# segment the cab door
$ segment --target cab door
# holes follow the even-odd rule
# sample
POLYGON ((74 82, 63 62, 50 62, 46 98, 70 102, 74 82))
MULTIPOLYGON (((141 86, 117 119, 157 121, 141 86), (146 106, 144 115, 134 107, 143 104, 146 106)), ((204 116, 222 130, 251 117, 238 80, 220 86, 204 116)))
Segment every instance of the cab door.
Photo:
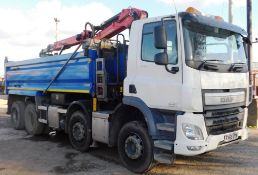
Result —
POLYGON ((155 18, 153 19, 148 19, 143 22, 141 26, 141 39, 138 40, 138 46, 140 46, 140 51, 141 53, 137 59, 136 64, 137 68, 133 82, 132 82, 136 89, 135 93, 130 95, 136 96, 142 100, 151 108, 165 109, 172 110, 180 110, 181 106, 182 78, 182 71, 181 51, 179 33, 179 27, 175 18, 168 19, 163 22, 166 28, 167 36, 167 51, 169 63, 167 67, 170 71, 173 67, 179 70, 174 74, 168 71, 165 66, 155 64, 154 60, 155 54, 165 51, 162 49, 156 49, 154 45, 154 28, 162 23, 160 18, 155 18))

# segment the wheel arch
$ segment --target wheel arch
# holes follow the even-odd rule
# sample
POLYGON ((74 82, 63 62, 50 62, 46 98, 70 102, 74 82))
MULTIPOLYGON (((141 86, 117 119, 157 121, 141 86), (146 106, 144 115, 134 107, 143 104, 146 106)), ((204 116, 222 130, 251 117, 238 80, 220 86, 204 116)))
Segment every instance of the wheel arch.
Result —
POLYGON ((146 104, 140 99, 136 97, 124 97, 123 99, 123 103, 119 104, 114 111, 111 118, 111 124, 109 134, 109 145, 112 146, 116 145, 117 138, 120 130, 125 123, 136 120, 138 121, 142 121, 145 123, 149 133, 151 137, 152 136, 156 135, 156 128, 153 114, 146 104))
MULTIPOLYGON (((68 129, 68 123, 72 114, 76 111, 80 110, 84 113, 89 115, 85 115, 85 116, 89 116, 89 121, 91 121, 91 105, 90 101, 84 100, 80 100, 78 101, 74 101, 71 103, 69 105, 67 109, 66 118, 65 132, 67 133, 68 129)), ((91 126, 91 123, 90 124, 91 126)))

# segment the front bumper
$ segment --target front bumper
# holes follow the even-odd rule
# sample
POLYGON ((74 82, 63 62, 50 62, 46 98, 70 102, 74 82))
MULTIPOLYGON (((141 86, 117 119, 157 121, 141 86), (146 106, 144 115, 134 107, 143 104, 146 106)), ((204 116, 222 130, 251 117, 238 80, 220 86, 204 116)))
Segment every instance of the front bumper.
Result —
POLYGON ((184 115, 180 116, 178 116, 177 121, 177 130, 176 139, 174 145, 174 153, 180 155, 192 156, 202 154, 209 151, 217 149, 218 147, 226 145, 237 142, 240 140, 246 140, 248 137, 248 132, 246 128, 242 129, 232 132, 233 133, 237 133, 238 139, 228 142, 224 142, 224 136, 231 133, 222 134, 218 135, 209 135, 208 137, 205 125, 204 116, 200 114, 186 113, 184 115), (195 125, 201 128, 202 132, 203 132, 204 140, 191 140, 187 138, 183 132, 182 127, 183 122, 184 123, 190 123, 195 125), (201 149, 192 151, 187 148, 190 147, 198 147, 201 149))

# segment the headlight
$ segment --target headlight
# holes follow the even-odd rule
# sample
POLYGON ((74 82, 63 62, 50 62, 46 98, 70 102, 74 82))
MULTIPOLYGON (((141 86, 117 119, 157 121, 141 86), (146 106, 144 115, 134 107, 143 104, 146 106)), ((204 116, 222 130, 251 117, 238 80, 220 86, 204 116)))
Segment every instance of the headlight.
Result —
POLYGON ((192 124, 184 123, 183 122, 182 127, 183 131, 185 135, 188 139, 195 140, 202 140, 204 139, 203 134, 201 130, 198 126, 192 124))

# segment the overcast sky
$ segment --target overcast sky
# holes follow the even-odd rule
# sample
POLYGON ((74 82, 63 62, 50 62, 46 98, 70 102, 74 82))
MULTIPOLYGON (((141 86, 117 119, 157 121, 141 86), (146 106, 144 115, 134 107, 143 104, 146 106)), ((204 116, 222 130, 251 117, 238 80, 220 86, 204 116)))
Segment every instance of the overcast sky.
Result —
MULTIPOLYGON (((61 21, 59 24, 59 39, 65 38, 80 33, 83 29, 85 22, 89 21, 96 25, 121 11, 121 9, 126 8, 130 6, 139 8, 148 11, 150 17, 163 15, 174 14, 175 10, 172 0, 93 0, 22 0, 0 0, 0 19, 1 23, 0 30, 0 76, 3 76, 4 72, 4 57, 8 56, 9 60, 23 60, 38 57, 39 51, 55 41, 55 25, 54 18, 57 17, 61 21)), ((206 14, 218 15, 223 17, 227 22, 228 18, 228 0, 174 0, 178 11, 183 11, 190 6, 196 7, 206 14)), ((246 29, 246 0, 233 0, 234 7, 233 10, 234 16, 233 23, 246 29)), ((253 19, 254 25, 253 27, 254 37, 258 37, 258 12, 258 4, 257 0, 253 0, 253 19)), ((258 57, 256 57, 256 53, 254 53, 256 59, 258 62, 258 57)), ((258 49, 254 44, 255 50, 258 49)))

